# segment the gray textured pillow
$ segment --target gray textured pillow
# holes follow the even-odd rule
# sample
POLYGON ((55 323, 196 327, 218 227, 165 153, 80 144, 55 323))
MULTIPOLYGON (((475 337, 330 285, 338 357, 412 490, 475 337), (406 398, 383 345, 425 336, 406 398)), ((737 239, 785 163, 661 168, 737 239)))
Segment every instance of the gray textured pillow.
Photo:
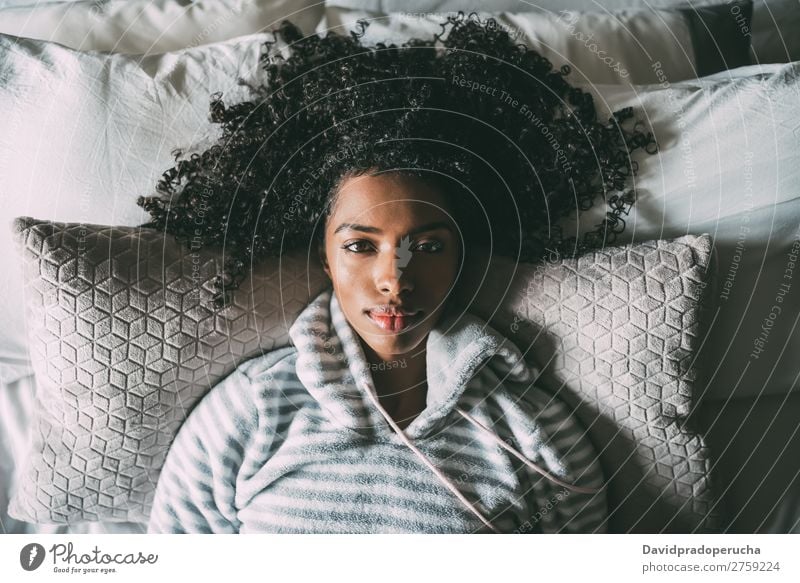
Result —
POLYGON ((576 408, 594 444, 602 444, 601 463, 609 481, 609 532, 719 532, 720 519, 711 485, 709 453, 702 436, 693 429, 689 420, 698 369, 695 359, 708 328, 708 305, 714 286, 711 237, 689 235, 671 241, 660 240, 601 250, 581 257, 537 265, 521 264, 502 258, 472 262, 466 281, 489 281, 493 284, 463 289, 460 302, 471 302, 469 310, 483 317, 522 348, 528 361, 541 372, 537 385, 559 395, 576 408))
MULTIPOLYGON (((215 314, 205 308, 220 256, 215 252, 186 250, 169 235, 146 229, 55 223, 20 217, 14 224, 24 263, 28 327, 39 403, 32 450, 8 513, 24 521, 68 523, 92 520, 146 521, 160 470, 172 439, 191 408, 206 391, 244 359, 289 344, 288 328, 302 309, 328 282, 314 255, 299 254, 263 262, 243 284, 231 306, 215 314)), ((685 237, 674 242, 660 241, 604 250, 578 259, 537 266, 494 260, 487 285, 477 289, 483 275, 475 261, 461 288, 464 303, 478 290, 473 309, 499 330, 531 350, 528 355, 542 372, 544 387, 559 391, 576 405, 600 449, 614 507, 610 527, 614 532, 710 529, 709 456, 701 438, 685 426, 693 389, 692 359, 699 347, 701 296, 711 247, 708 237, 685 237)))
POLYGON ((211 282, 222 262, 220 253, 188 250, 172 237, 151 229, 56 223, 20 217, 13 223, 23 255, 29 345, 37 384, 38 418, 34 421, 32 450, 9 508, 9 515, 32 523, 70 523, 101 520, 147 522, 155 488, 168 448, 189 411, 204 394, 245 359, 289 344, 288 330, 297 315, 328 283, 315 256, 307 264, 305 253, 264 261, 243 284, 231 305, 215 313, 210 310, 211 282))

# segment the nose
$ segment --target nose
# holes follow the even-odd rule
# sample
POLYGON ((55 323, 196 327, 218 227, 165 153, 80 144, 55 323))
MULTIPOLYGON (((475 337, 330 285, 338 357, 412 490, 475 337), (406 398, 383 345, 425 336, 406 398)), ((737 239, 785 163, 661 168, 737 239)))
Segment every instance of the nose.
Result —
POLYGON ((375 265, 376 286, 384 295, 399 296, 404 293, 409 293, 414 290, 410 269, 411 252, 395 247, 381 253, 375 265))

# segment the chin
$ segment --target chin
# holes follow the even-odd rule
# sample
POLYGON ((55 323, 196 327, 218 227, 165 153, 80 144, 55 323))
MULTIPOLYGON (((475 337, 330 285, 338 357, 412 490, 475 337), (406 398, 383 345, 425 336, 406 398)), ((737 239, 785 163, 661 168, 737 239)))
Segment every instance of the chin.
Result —
POLYGON ((362 340, 376 353, 386 355, 403 355, 419 347, 427 336, 427 330, 421 337, 419 333, 414 334, 412 338, 401 338, 386 337, 379 339, 372 333, 365 335, 361 335, 362 340))

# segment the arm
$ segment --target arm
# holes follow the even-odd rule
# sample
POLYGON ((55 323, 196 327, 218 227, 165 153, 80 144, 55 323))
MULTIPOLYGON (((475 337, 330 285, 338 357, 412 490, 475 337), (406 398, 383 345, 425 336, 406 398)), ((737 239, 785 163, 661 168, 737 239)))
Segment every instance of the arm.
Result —
POLYGON ((251 379, 240 367, 213 388, 202 399, 181 427, 170 448, 158 482, 148 528, 149 533, 236 533, 239 529, 235 496, 236 481, 248 441, 258 428, 258 412, 252 396, 251 379))

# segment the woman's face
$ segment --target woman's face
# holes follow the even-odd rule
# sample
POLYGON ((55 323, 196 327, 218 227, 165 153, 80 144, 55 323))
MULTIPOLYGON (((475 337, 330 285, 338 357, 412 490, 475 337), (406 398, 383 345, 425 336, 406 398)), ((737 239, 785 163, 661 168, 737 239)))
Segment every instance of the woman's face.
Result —
POLYGON ((332 213, 326 222, 323 264, 333 286, 334 292, 350 325, 378 358, 388 361, 415 349, 424 341, 444 310, 448 295, 458 275, 461 239, 443 194, 417 179, 393 173, 383 173, 373 176, 366 175, 347 178, 341 183, 332 213))

